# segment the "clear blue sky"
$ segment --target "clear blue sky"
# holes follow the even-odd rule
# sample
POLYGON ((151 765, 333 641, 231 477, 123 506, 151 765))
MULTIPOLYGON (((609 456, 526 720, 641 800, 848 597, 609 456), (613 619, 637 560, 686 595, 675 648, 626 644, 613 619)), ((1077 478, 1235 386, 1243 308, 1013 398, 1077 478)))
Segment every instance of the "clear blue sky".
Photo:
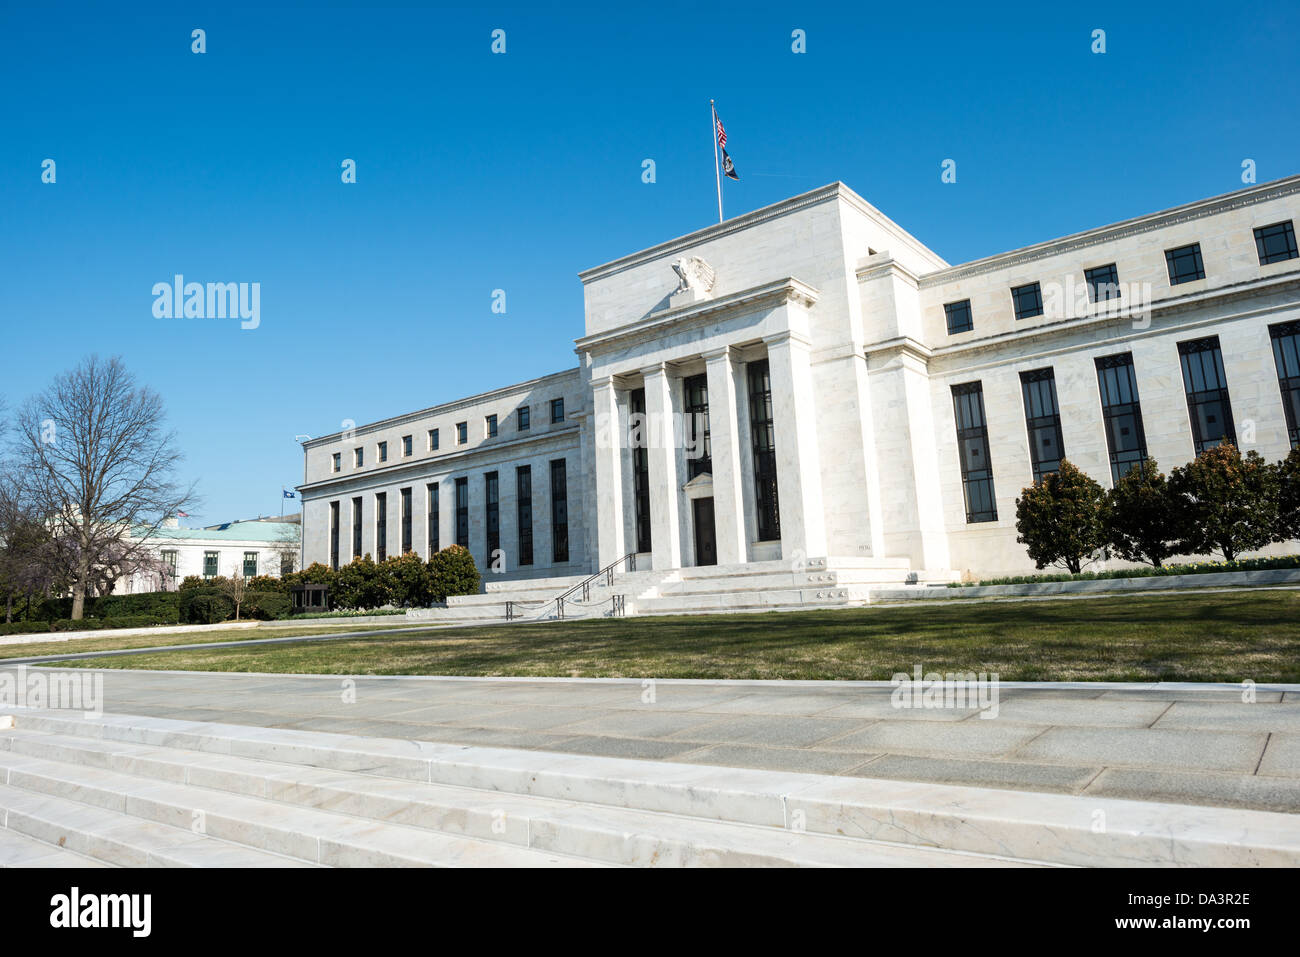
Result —
POLYGON ((1300 16, 1294 3, 1134 5, 1092 2, 1073 12, 1050 4, 604 3, 534 12, 522 7, 120 4, 6 4, 0 16, 0 315, 4 324, 2 394, 15 404, 88 353, 117 354, 162 396, 205 503, 194 519, 206 523, 280 510, 280 487, 302 480, 297 434, 320 434, 569 367, 584 317, 578 271, 709 224, 715 215, 708 98, 717 98, 741 181, 727 190, 729 216, 840 179, 953 263, 1240 188, 1240 161, 1255 159, 1260 182, 1300 172, 1296 71, 1300 16), (247 332, 231 321, 155 320, 151 287, 178 272, 193 280, 261 282, 261 328, 247 332), (506 29, 507 54, 490 53, 492 29, 506 29), (339 182, 344 158, 357 160, 358 183, 339 182), (944 158, 957 160, 958 183, 939 182, 944 158), (507 290, 507 315, 490 312, 493 289, 507 290), (193 28, 207 30, 207 53, 190 53, 193 28), (57 184, 40 183, 43 159, 57 161, 57 184), (1106 30, 1107 53, 1090 52, 1092 29, 1106 30), (657 183, 640 182, 644 158, 657 161, 657 183), (806 30, 807 53, 791 53, 793 29, 806 30))

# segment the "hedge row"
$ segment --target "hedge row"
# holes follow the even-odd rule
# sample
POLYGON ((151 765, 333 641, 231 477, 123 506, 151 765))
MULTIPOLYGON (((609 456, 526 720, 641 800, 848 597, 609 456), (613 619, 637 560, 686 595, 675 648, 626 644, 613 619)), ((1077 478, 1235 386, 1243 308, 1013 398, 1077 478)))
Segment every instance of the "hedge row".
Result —
POLYGON ((89 618, 81 620, 59 619, 48 621, 25 621, 6 624, 0 624, 0 635, 25 634, 34 634, 145 627, 176 624, 153 615, 138 615, 113 618, 89 618))

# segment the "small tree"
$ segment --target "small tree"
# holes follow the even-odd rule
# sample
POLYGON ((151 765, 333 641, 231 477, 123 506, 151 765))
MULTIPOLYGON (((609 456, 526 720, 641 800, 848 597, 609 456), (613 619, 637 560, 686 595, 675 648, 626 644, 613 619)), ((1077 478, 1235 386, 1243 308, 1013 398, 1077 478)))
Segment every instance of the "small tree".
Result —
POLYGON ((243 574, 242 564, 237 562, 232 568, 232 574, 225 578, 218 578, 215 583, 222 594, 230 600, 234 607, 234 616, 236 621, 240 620, 240 610, 248 591, 248 583, 243 574))
POLYGON ((424 607, 432 602, 430 567, 414 552, 407 552, 401 555, 390 557, 380 564, 381 572, 388 583, 392 602, 403 607, 424 607))
POLYGON ((433 601, 444 602, 448 596, 473 594, 478 592, 481 579, 472 555, 469 550, 459 545, 451 545, 438 552, 430 558, 428 563, 430 578, 431 597, 433 601))
POLYGON ((1062 459, 1059 469, 1024 490, 1016 503, 1018 542, 1026 545, 1029 556, 1040 570, 1051 564, 1061 566, 1077 575, 1084 566, 1096 560, 1097 553, 1107 542, 1104 512, 1105 494, 1100 485, 1067 461, 1062 459))
POLYGON ((1278 482, 1278 514, 1273 539, 1280 542, 1300 539, 1300 447, 1292 450, 1278 465, 1276 473, 1278 482))
POLYGON ((367 553, 339 569, 334 575, 334 583, 331 592, 337 607, 349 609, 368 609, 381 607, 391 601, 391 589, 387 576, 367 553))
POLYGON ((1176 553, 1174 546, 1183 538, 1182 515, 1166 478, 1154 460, 1148 459, 1135 467, 1119 480, 1107 495, 1105 514, 1109 544, 1119 556, 1128 561, 1145 563, 1159 568, 1167 558, 1176 553))
POLYGON ((1263 547, 1273 540, 1278 525, 1278 469, 1252 450, 1244 457, 1235 446, 1225 443, 1201 453, 1194 461, 1172 471, 1169 481, 1183 524, 1183 538, 1177 547, 1180 552, 1204 555, 1218 550, 1228 562, 1243 553, 1263 547))

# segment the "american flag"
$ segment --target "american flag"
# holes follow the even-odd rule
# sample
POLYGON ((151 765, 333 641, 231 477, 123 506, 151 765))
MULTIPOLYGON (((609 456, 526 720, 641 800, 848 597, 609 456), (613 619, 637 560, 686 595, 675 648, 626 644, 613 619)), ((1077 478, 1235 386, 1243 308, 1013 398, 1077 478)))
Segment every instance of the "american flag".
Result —
POLYGON ((717 140, 720 147, 725 148, 727 140, 726 133, 722 123, 715 110, 714 112, 717 140))

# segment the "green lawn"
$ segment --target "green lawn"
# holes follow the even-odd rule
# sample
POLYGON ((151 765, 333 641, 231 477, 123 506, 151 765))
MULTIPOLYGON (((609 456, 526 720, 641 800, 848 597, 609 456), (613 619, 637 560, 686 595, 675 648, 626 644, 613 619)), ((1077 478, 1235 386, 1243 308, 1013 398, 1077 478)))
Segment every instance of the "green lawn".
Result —
POLYGON ((394 616, 393 625, 369 623, 326 623, 295 625, 282 622, 262 622, 251 628, 215 628, 208 630, 181 632, 170 630, 168 626, 159 626, 146 634, 114 636, 113 630, 106 630, 92 637, 58 641, 42 640, 39 633, 21 637, 33 639, 20 643, 0 645, 0 665, 7 658, 20 658, 166 645, 238 641, 261 638, 363 631, 403 626, 407 623, 401 616, 394 616))
POLYGON ((640 618, 432 630, 406 636, 347 639, 286 645, 177 652, 80 661, 81 667, 346 674, 409 674, 503 676, 574 676, 757 679, 886 679, 919 663, 926 671, 996 671, 1002 680, 1150 680, 1300 682, 1300 592, 1285 590, 1250 591, 1032 601, 966 602, 936 605, 921 603, 779 614, 640 618))

